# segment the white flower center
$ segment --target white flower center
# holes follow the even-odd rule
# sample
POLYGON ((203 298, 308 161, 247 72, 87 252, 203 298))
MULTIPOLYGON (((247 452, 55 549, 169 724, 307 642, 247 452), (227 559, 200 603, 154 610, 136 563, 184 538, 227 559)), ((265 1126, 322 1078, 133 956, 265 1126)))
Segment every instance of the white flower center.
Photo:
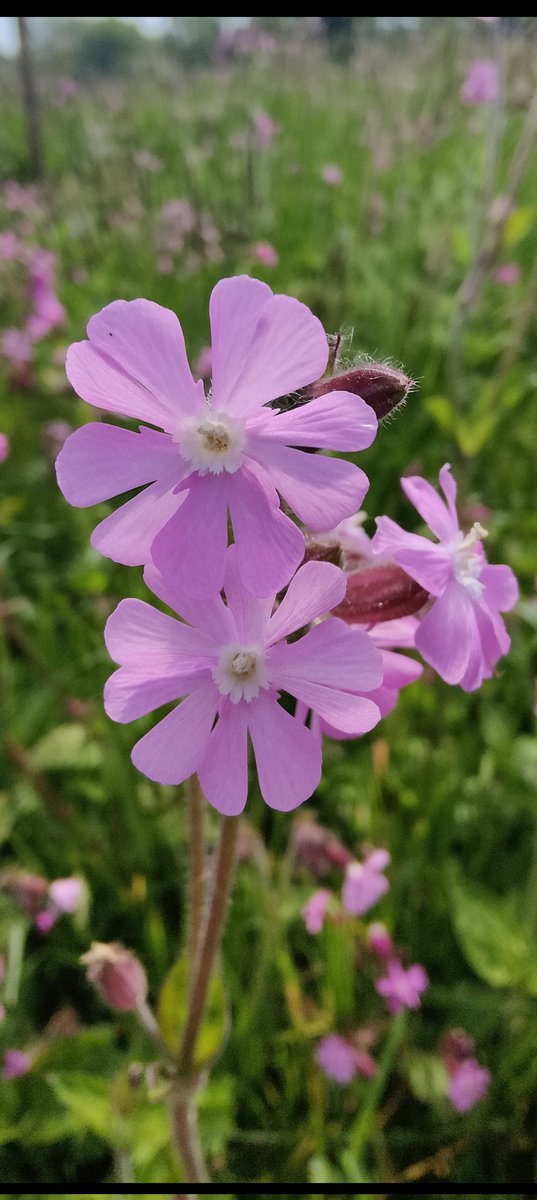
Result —
POLYGON ((474 550, 476 544, 488 536, 488 532, 476 521, 467 535, 464 535, 461 530, 452 544, 455 577, 468 591, 471 597, 477 600, 481 597, 484 585, 479 581, 484 561, 481 555, 474 550))
POLYGON ((213 677, 222 695, 228 695, 233 703, 237 703, 242 699, 248 702, 257 696, 261 688, 268 688, 269 682, 264 654, 260 646, 233 643, 224 647, 221 651, 218 664, 213 672, 213 677))
POLYGON ((218 474, 223 472, 234 473, 241 467, 246 437, 244 425, 225 413, 213 412, 208 405, 206 415, 188 418, 174 434, 173 439, 179 445, 182 456, 202 475, 209 473, 218 474))

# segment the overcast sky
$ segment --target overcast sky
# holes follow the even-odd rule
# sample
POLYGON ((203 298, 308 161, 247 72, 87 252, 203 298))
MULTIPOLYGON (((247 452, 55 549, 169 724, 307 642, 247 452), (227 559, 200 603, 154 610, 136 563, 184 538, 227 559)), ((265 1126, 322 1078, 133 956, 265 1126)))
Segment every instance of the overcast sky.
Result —
MULTIPOLYGON (((0 17, 0 54, 13 54, 17 52, 18 44, 17 24, 15 17, 0 17)), ((169 17, 131 17, 129 18, 120 18, 137 24, 146 35, 159 35, 166 27, 169 17)), ((221 19, 227 22, 240 23, 250 18, 225 17, 221 19)))

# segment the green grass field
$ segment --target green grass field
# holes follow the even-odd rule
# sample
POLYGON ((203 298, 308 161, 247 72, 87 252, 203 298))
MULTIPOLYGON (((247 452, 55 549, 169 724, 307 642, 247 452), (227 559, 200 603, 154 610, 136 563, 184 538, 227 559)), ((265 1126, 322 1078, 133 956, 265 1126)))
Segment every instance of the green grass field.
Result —
MULTIPOLYGON (((527 1184, 534 1178, 537 1065, 537 746, 535 739, 537 370, 537 164, 530 110, 536 80, 531 41, 511 33, 502 45, 504 95, 500 105, 463 106, 458 95, 470 60, 494 54, 490 28, 453 20, 420 33, 364 42, 348 64, 333 63, 318 40, 186 70, 156 48, 122 77, 84 80, 73 95, 60 96, 57 73, 38 68, 47 178, 15 209, 7 180, 30 186, 22 110, 13 65, 6 62, 0 83, 1 229, 56 255, 56 287, 67 316, 22 365, 0 356, 0 429, 10 437, 11 454, 0 467, 0 652, 5 743, 0 783, 2 864, 51 879, 80 874, 88 884, 86 908, 40 936, 6 892, 0 894, 0 946, 6 973, 0 1047, 29 1051, 33 1069, 18 1080, 0 1079, 0 1177, 4 1183, 90 1185, 176 1182, 162 1073, 132 1069, 155 1061, 155 1052, 131 1016, 113 1016, 90 989, 79 960, 92 939, 123 942, 143 959, 153 1001, 184 937, 187 830, 184 795, 140 777, 129 760, 136 730, 111 724, 102 710, 102 688, 111 666, 101 637, 106 617, 122 596, 145 595, 140 571, 116 566, 89 547, 96 512, 69 508, 56 487, 50 421, 81 425, 91 413, 66 384, 62 354, 97 310, 115 298, 147 297, 178 312, 193 361, 208 341, 207 303, 212 285, 224 275, 247 272, 308 303, 330 332, 344 332, 347 359, 359 354, 401 365, 418 383, 408 403, 360 459, 372 482, 365 506, 370 519, 382 512, 417 530, 417 518, 400 492, 399 477, 410 468, 434 481, 443 462, 452 462, 467 513, 486 505, 490 560, 510 563, 520 582, 521 602, 508 619, 513 648, 490 683, 470 696, 429 673, 402 694, 396 711, 362 741, 327 744, 322 785, 306 807, 356 855, 368 844, 391 850, 390 890, 375 910, 412 962, 424 963, 431 981, 420 1008, 393 1028, 374 990, 368 959, 354 950, 357 927, 329 923, 318 937, 307 936, 300 911, 318 881, 289 851, 293 818, 269 811, 252 785, 247 828, 224 944, 224 975, 231 1018, 229 1035, 202 1095, 200 1123, 213 1178, 222 1185, 380 1183, 527 1184), (465 1115, 451 1109, 438 1082, 438 1042, 453 1027, 465 1027, 493 1078, 488 1096, 465 1115), (368 1029, 383 1079, 339 1087, 323 1077, 313 1058, 318 1036, 348 1025, 368 1029), (254 130, 257 113, 268 114, 279 128, 265 147, 254 130), (518 263, 520 280, 509 287, 496 281, 496 268, 518 263), (264 267, 255 256, 257 243, 270 242, 279 262, 264 267), (327 164, 341 168, 339 185, 323 181, 327 164)), ((0 334, 26 320, 23 266, 0 261, 0 334)), ((217 814, 209 813, 209 834, 216 839, 217 814)), ((320 882, 338 889, 338 871, 320 882)))

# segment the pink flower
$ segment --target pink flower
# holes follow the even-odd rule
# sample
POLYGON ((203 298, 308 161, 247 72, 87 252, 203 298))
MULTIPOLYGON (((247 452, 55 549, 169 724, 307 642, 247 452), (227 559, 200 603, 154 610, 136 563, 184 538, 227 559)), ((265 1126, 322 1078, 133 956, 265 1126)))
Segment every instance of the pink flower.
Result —
POLYGON ((392 939, 385 925, 379 922, 375 922, 368 927, 367 934, 367 941, 370 948, 377 957, 381 959, 390 959, 394 954, 394 947, 392 939))
POLYGON ((303 908, 302 913, 308 933, 314 935, 320 933, 323 927, 327 911, 332 895, 330 889, 322 888, 314 892, 303 908))
POLYGON ((257 111, 253 117, 253 124, 259 148, 264 149, 268 148, 280 130, 280 125, 274 121, 270 115, 262 111, 257 111))
POLYGON ((343 179, 343 173, 341 168, 334 164, 326 164, 321 171, 322 180, 329 186, 336 186, 340 185, 343 179))
POLYGON ((357 1073, 356 1055, 354 1047, 339 1035, 331 1034, 321 1039, 316 1048, 315 1055, 317 1063, 327 1077, 342 1085, 351 1084, 357 1073))
POLYGON ((370 446, 378 425, 373 411, 356 396, 342 392, 319 398, 290 412, 278 412, 266 404, 318 378, 326 366, 328 347, 324 329, 310 310, 293 298, 274 294, 266 283, 243 276, 220 280, 211 296, 213 378, 210 398, 206 399, 202 382, 194 383, 187 361, 181 328, 175 314, 147 300, 116 301, 92 318, 88 326, 89 341, 70 346, 67 358, 67 376, 78 394, 96 407, 158 425, 164 433, 142 426, 139 433, 96 422, 76 431, 63 447, 57 462, 58 482, 68 501, 82 508, 131 489, 150 486, 104 520, 93 533, 92 544, 105 555, 125 564, 143 564, 151 552, 158 566, 174 574, 177 588, 201 598, 222 589, 230 511, 242 581, 254 595, 267 596, 284 586, 304 555, 304 535, 279 507, 278 492, 311 529, 328 529, 357 509, 369 482, 359 467, 336 458, 304 453, 306 447, 354 451, 370 446))
POLYGON ((469 1058, 456 1065, 451 1074, 448 1090, 448 1098, 455 1109, 461 1113, 469 1110, 485 1096, 489 1088, 491 1077, 489 1070, 481 1066, 475 1058, 469 1058))
POLYGON ((463 104, 470 105, 489 104, 497 101, 499 94, 499 76, 497 63, 493 60, 485 59, 476 60, 471 64, 461 90, 460 97, 463 104))
POLYGON ((212 353, 210 345, 206 345, 201 350, 195 363, 194 368, 195 376, 199 379, 210 379, 212 368, 212 353))
POLYGON ((10 451, 10 443, 8 435, 0 431, 0 463, 3 463, 8 458, 10 451))
POLYGON ((265 241, 261 241, 254 244, 252 248, 252 253, 255 260, 267 267, 273 267, 277 265, 279 261, 279 256, 277 252, 271 244, 265 241))
POLYGON ((3 1065, 1 1076, 4 1080, 11 1080, 27 1074, 31 1068, 31 1057, 26 1053, 16 1049, 9 1049, 4 1052, 3 1065))
POLYGON ((0 261, 13 261, 21 258, 22 248, 15 232, 10 229, 0 234, 0 261))
POLYGON ((35 926, 39 933, 45 935, 50 932, 50 931, 55 924, 58 916, 58 914, 49 910, 45 910, 37 914, 35 921, 35 926))
POLYGON ((520 279, 520 268, 518 264, 513 262, 499 265, 494 274, 495 281, 499 284, 505 286, 512 286, 517 284, 520 279))
POLYGON ((439 540, 438 544, 418 535, 407 533, 388 517, 378 517, 373 546, 376 553, 389 555, 435 599, 431 609, 420 623, 415 639, 416 648, 446 682, 461 685, 465 691, 474 691, 485 678, 490 678, 497 660, 508 651, 511 642, 499 613, 512 608, 517 599, 518 589, 514 575, 507 565, 488 565, 481 542, 486 533, 477 522, 466 536, 459 528, 456 506, 456 486, 447 463, 440 471, 439 479, 446 499, 446 504, 426 480, 417 476, 402 478, 402 486, 406 495, 439 540))
POLYGON ((31 340, 27 332, 13 328, 8 328, 0 337, 0 353, 6 358, 10 360, 13 365, 18 366, 27 364, 31 361, 32 355, 32 347, 31 340))
POLYGON ((77 911, 81 903, 83 894, 83 886, 81 880, 76 877, 68 877, 55 880, 50 884, 49 891, 49 900, 56 911, 61 914, 72 914, 77 911))
POLYGON ((113 720, 126 723, 182 696, 187 698, 137 743, 131 756, 136 767, 156 782, 178 784, 196 772, 209 803, 227 816, 241 813, 247 798, 247 732, 253 745, 261 793, 269 806, 282 811, 292 810, 313 794, 321 775, 321 739, 278 704, 280 689, 305 702, 323 717, 356 734, 372 728, 379 719, 378 707, 356 693, 377 687, 381 674, 380 655, 368 636, 332 619, 318 624, 298 640, 287 644, 288 636, 328 610, 345 589, 344 573, 329 563, 308 562, 298 571, 273 615, 274 594, 261 601, 252 597, 239 578, 237 546, 228 548, 225 583, 227 607, 219 595, 199 601, 181 594, 172 576, 163 577, 153 565, 146 568, 145 579, 150 589, 189 623, 180 623, 136 599, 123 600, 108 620, 105 636, 110 656, 121 665, 105 686, 105 709, 113 720))
POLYGON ((389 865, 390 856, 387 851, 380 849, 371 852, 363 863, 353 862, 346 869, 345 878, 342 894, 342 903, 347 912, 356 916, 362 915, 378 902, 389 889, 389 883, 381 872, 389 865))
POLYGON ((428 988, 429 982, 425 969, 419 964, 413 965, 405 969, 399 959, 392 959, 387 963, 386 975, 378 979, 375 985, 377 991, 385 1000, 389 1012, 394 1015, 404 1008, 418 1009, 421 1005, 420 994, 428 988))

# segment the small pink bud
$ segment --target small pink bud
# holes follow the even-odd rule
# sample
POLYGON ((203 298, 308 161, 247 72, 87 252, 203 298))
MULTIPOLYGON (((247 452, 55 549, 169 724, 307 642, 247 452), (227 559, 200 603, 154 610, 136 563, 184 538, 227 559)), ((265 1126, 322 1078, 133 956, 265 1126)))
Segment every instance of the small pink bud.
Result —
POLYGON ((41 877, 17 870, 6 870, 0 878, 0 888, 8 893, 23 912, 29 917, 33 919, 45 908, 48 892, 48 882, 41 877))
POLYGON ((382 960, 391 958, 394 953, 394 946, 390 935, 385 925, 380 922, 375 922, 370 925, 367 931, 367 941, 370 948, 377 957, 382 960))
POLYGON ((474 1038, 461 1028, 457 1028, 447 1032, 443 1037, 440 1044, 440 1053, 447 1070, 451 1073, 457 1066, 461 1062, 472 1056, 475 1046, 474 1038))
POLYGON ((415 614, 420 610, 429 598, 429 594, 399 567, 395 565, 388 564, 375 567, 368 567, 349 576, 346 597, 333 611, 333 615, 350 624, 375 624, 415 614))
POLYGON ((11 1080, 27 1074, 31 1068, 31 1057, 26 1053, 16 1049, 7 1049, 4 1054, 3 1065, 1 1073, 1 1077, 6 1080, 11 1080))
POLYGON ((378 419, 385 417, 404 403, 414 384, 412 379, 401 371, 382 364, 363 364, 328 379, 322 379, 302 390, 301 396, 309 400, 333 391, 346 391, 361 397, 374 411, 378 419))
POLYGON ((330 830, 319 824, 313 818, 305 816, 297 818, 292 827, 290 848, 293 861, 307 868, 316 876, 323 876, 335 866, 343 868, 349 863, 353 861, 353 856, 333 834, 330 830))
POLYGON ((82 956, 81 960, 87 967, 87 978, 94 986, 104 1001, 113 1009, 120 1012, 134 1011, 144 1003, 147 995, 147 980, 144 968, 135 955, 118 943, 102 943, 94 942, 87 953, 82 956))
POLYGON ((35 921, 35 926, 39 933, 43 934, 47 934, 56 922, 58 914, 50 911, 45 910, 37 915, 35 921))

